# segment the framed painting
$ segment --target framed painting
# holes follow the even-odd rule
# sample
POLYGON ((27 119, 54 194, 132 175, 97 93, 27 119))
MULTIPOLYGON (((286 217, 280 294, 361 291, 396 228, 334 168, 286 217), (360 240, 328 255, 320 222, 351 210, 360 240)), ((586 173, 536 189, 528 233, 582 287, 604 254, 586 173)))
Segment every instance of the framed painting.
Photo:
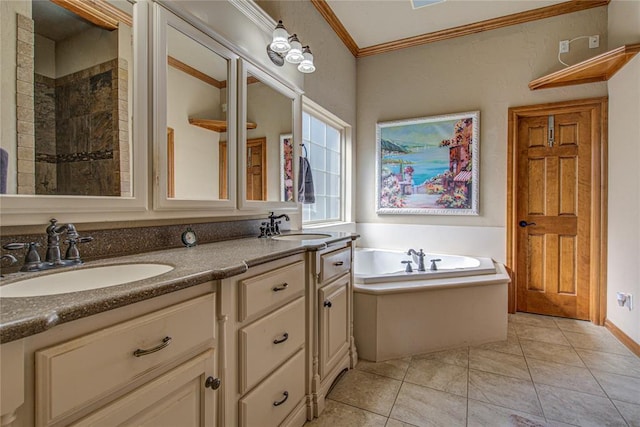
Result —
POLYGON ((291 134, 287 134, 283 135, 280 135, 280 177, 281 201, 294 201, 293 167, 293 139, 291 134))
POLYGON ((478 215, 479 183, 479 111, 470 112, 387 122, 376 123, 376 144, 376 213, 381 214, 458 215, 478 215))

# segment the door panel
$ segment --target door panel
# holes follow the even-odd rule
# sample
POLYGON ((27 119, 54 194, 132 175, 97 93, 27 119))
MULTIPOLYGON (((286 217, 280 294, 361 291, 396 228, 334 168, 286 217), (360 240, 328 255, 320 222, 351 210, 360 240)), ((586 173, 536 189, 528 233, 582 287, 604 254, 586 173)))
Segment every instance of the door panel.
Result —
POLYGON ((267 200, 266 189, 266 138, 255 138, 247 141, 247 179, 246 200, 267 200))
POLYGON ((583 319, 589 319, 590 266, 591 176, 592 117, 587 110, 553 115, 553 121, 546 115, 520 118, 518 122, 518 170, 517 221, 526 221, 527 225, 518 229, 517 268, 518 309, 522 311, 583 319), (549 123, 553 123, 553 128, 550 134, 549 123))

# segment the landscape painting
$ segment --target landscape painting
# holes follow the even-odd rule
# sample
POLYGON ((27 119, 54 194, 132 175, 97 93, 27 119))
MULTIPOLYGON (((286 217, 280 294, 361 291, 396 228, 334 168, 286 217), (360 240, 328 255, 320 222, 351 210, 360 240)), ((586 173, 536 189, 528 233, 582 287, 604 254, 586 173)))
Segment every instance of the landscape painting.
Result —
POLYGON ((479 163, 479 111, 379 123, 376 128, 377 146, 377 201, 376 212, 380 214, 474 215, 478 215, 479 163))

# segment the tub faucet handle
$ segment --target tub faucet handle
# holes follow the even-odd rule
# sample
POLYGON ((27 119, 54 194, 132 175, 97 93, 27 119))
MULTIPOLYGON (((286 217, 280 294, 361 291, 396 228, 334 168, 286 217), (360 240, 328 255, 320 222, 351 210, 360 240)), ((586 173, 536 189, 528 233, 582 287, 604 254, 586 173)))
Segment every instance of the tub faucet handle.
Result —
POLYGON ((438 262, 443 261, 440 259, 432 259, 430 260, 431 264, 430 269, 432 271, 437 271, 437 266, 436 262, 438 262))
POLYGON ((401 261, 402 264, 406 264, 406 267, 405 272, 409 273, 413 272, 412 266, 411 265, 412 261, 410 260, 405 260, 401 261))

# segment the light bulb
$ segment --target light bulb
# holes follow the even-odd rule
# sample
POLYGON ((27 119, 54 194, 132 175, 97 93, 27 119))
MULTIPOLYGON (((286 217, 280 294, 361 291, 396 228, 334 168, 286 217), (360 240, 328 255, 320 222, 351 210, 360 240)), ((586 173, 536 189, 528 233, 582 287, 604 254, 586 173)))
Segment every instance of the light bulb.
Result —
POLYGON ((310 50, 309 46, 305 46, 303 49, 303 55, 304 59, 300 63, 298 66, 298 70, 303 73, 310 73, 315 72, 316 68, 313 62, 313 55, 310 50))

